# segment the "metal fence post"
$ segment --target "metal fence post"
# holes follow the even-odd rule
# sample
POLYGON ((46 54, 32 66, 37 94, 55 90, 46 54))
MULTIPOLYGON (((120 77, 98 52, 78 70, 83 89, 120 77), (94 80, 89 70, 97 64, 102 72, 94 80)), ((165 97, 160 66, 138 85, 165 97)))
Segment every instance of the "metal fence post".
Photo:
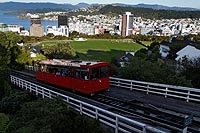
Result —
POLYGON ((147 86, 147 94, 149 94, 149 83, 147 86))
POLYGON ((28 86, 27 81, 25 84, 25 90, 27 90, 28 86))
POLYGON ((146 133, 146 128, 147 127, 143 126, 143 131, 141 132, 146 133))
POLYGON ((116 123, 115 129, 115 133, 118 133, 118 120, 119 122, 117 115, 116 117, 116 121, 115 125, 116 123))
POLYGON ((32 87, 30 83, 30 87, 29 91, 32 92, 32 87))
POLYGON ((69 109, 70 108, 69 106, 70 102, 69 104, 69 98, 68 96, 66 102, 67 100, 67 108, 69 109))
POLYGON ((133 89, 133 85, 131 81, 131 86, 130 90, 132 91, 133 89))
POLYGON ((18 80, 18 86, 21 87, 20 80, 18 80))
POLYGON ((22 80, 22 88, 24 88, 24 82, 22 80))
POLYGON ((82 103, 80 103, 80 113, 82 116, 82 103))
POLYGON ((51 92, 49 90, 49 98, 51 98, 51 92))
POLYGON ((29 88, 29 89, 31 93, 31 89, 32 87, 30 83, 29 88))
POLYGON ((42 98, 44 98, 45 97, 44 93, 44 89, 42 87, 42 98))
POLYGON ((166 86, 165 98, 167 98, 168 90, 168 88, 166 86))
POLYGON ((189 98, 190 94, 190 91, 188 89, 187 101, 188 103, 190 98, 190 96, 189 98))
POLYGON ((36 85, 36 95, 38 95, 38 89, 36 85))
POLYGON ((120 81, 118 79, 117 83, 118 89, 120 86, 120 81))
POLYGON ((95 118, 98 119, 98 110, 96 108, 95 113, 95 118))

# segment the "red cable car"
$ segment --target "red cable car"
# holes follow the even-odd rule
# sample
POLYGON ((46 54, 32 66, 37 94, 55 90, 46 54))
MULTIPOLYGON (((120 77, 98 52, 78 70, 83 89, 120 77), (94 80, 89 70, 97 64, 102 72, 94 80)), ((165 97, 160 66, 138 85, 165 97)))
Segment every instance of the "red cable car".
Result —
POLYGON ((108 62, 90 61, 79 61, 54 59, 52 60, 42 60, 37 62, 36 64, 38 68, 36 72, 36 79, 42 81, 52 84, 56 85, 76 91, 86 94, 93 94, 100 91, 105 90, 109 88, 109 68, 110 64, 108 62))

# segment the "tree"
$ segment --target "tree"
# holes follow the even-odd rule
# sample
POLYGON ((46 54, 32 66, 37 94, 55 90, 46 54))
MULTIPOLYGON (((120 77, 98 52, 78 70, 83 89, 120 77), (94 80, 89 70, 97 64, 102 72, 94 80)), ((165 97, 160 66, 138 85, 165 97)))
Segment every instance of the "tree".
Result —
POLYGON ((19 110, 14 118, 13 123, 9 126, 11 127, 15 127, 14 129, 12 128, 13 129, 8 128, 10 132, 53 132, 57 133, 57 132, 78 133, 80 132, 85 133, 83 132, 91 133, 95 132, 96 133, 100 133, 104 132, 100 127, 100 126, 97 121, 90 120, 85 117, 80 116, 79 114, 67 108, 66 104, 63 103, 59 100, 53 99, 41 99, 34 101, 25 103, 20 110, 19 110))
POLYGON ((17 113, 17 112, 21 107, 24 102, 26 102, 30 101, 34 99, 29 93, 25 92, 14 92, 8 96, 4 97, 0 102, 0 112, 8 114, 13 114, 17 113))
POLYGON ((44 46, 44 53, 47 58, 51 59, 55 58, 60 59, 68 59, 72 58, 76 56, 75 50, 71 47, 69 43, 58 43, 58 44, 51 46, 44 46))
POLYGON ((0 113, 0 132, 2 133, 6 133, 6 131, 9 125, 9 121, 10 121, 8 116, 6 114, 2 113, 0 113))
POLYGON ((200 75, 199 77, 200 73, 200 58, 195 59, 191 60, 187 59, 189 58, 184 58, 180 63, 179 65, 182 67, 179 67, 179 70, 181 75, 186 77, 186 79, 191 80, 192 85, 194 86, 192 87, 199 88, 200 88, 200 75))
POLYGON ((8 79, 8 65, 10 62, 10 58, 11 58, 9 54, 9 51, 7 50, 8 44, 6 47, 7 38, 6 40, 6 35, 2 32, 0 32, 0 101, 4 95, 5 91, 5 87, 4 83, 7 83, 4 81, 8 79))
POLYGON ((79 37, 79 32, 75 31, 74 31, 70 33, 70 37, 75 38, 79 37))
POLYGON ((123 68, 121 68, 120 73, 120 77, 128 79, 138 80, 151 82, 167 84, 183 86, 187 86, 191 87, 191 84, 189 80, 186 80, 184 76, 181 76, 177 74, 174 68, 170 68, 166 63, 160 60, 155 61, 140 59, 136 57, 132 59, 129 65, 123 68))

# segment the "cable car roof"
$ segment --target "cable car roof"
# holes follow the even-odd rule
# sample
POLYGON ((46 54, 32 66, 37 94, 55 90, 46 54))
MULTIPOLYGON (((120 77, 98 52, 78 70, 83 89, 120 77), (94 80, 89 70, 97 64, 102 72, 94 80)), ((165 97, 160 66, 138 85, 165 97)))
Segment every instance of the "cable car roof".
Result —
POLYGON ((102 63, 104 62, 94 61, 88 61, 74 60, 57 59, 50 60, 48 59, 46 60, 42 60, 37 63, 40 64, 52 65, 61 66, 72 66, 76 67, 85 66, 90 66, 102 63))

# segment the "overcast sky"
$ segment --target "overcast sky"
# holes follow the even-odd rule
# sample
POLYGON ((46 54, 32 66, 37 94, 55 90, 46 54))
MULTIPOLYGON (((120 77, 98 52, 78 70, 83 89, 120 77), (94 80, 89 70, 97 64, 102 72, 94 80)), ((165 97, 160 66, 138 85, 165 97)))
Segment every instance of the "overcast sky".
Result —
POLYGON ((45 2, 58 3, 62 3, 62 4, 64 3, 77 4, 81 2, 92 4, 94 3, 105 4, 117 3, 132 4, 132 5, 141 3, 150 4, 157 4, 169 6, 187 7, 191 7, 200 9, 200 0, 111 0, 113 1, 105 0, 83 0, 85 1, 81 0, 0 0, 0 2, 7 2, 11 1, 18 2, 45 2))

